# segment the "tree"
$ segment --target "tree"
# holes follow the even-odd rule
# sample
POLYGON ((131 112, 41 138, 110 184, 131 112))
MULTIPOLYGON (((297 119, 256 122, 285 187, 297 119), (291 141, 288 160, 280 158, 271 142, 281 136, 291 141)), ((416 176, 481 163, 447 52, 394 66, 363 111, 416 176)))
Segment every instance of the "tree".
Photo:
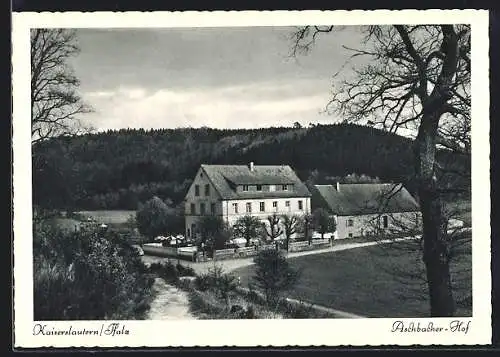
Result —
POLYGON ((299 272, 293 269, 280 251, 273 249, 266 249, 259 252, 254 261, 256 265, 256 269, 255 274, 252 278, 258 288, 262 290, 266 298, 266 302, 271 306, 277 304, 279 301, 280 294, 292 288, 297 282, 299 278, 299 272))
POLYGON ((321 208, 317 208, 313 213, 313 223, 316 230, 321 234, 321 238, 324 239, 324 233, 335 232, 336 228, 336 224, 334 218, 330 216, 327 210, 321 208))
POLYGON ((54 136, 74 134, 80 133, 84 128, 77 116, 81 114, 90 112, 91 108, 83 102, 77 91, 79 80, 73 73, 68 64, 69 59, 78 54, 79 50, 76 41, 76 31, 64 29, 32 29, 30 34, 31 44, 31 117, 32 144, 54 136))
POLYGON ((302 217, 301 222, 300 220, 301 225, 300 229, 303 234, 304 240, 308 241, 311 245, 313 236, 312 233, 314 217, 311 214, 307 213, 302 217))
POLYGON ((250 241, 259 235, 259 232, 262 227, 262 222, 255 216, 246 215, 237 219, 237 220, 233 226, 233 231, 235 235, 246 239, 246 247, 250 246, 250 241))
MULTIPOLYGON (((442 195, 447 188, 440 187, 440 180, 445 170, 437 159, 438 148, 449 150, 470 157, 470 103, 470 25, 395 25, 391 26, 367 26, 361 28, 364 34, 363 49, 353 49, 352 59, 362 56, 370 58, 367 65, 352 69, 354 76, 339 79, 339 71, 335 77, 333 96, 327 106, 347 121, 363 123, 369 120, 372 126, 395 132, 409 130, 416 133, 413 144, 415 179, 423 219, 423 258, 429 292, 431 316, 453 316, 455 308, 450 280, 449 249, 443 222, 442 195)), ((294 34, 293 54, 310 50, 318 34, 332 32, 334 26, 307 26, 298 29, 294 34)))
POLYGON ((283 233, 283 231, 280 225, 280 218, 276 213, 272 213, 274 214, 267 217, 268 224, 269 222, 269 226, 268 228, 266 224, 265 230, 266 236, 272 241, 278 237, 283 233))
POLYGON ((153 238, 159 235, 166 234, 168 219, 170 212, 169 208, 159 197, 155 196, 142 205, 140 205, 136 215, 137 226, 140 233, 149 238, 153 238))
POLYGON ((282 219, 283 231, 285 235, 286 252, 289 248, 289 242, 293 234, 297 233, 299 231, 301 223, 301 217, 300 217, 296 215, 288 215, 284 214, 286 215, 282 215, 282 219))
POLYGON ((204 216, 200 219, 199 224, 201 236, 201 242, 206 244, 214 250, 223 248, 225 244, 230 238, 230 233, 228 227, 220 216, 204 216))

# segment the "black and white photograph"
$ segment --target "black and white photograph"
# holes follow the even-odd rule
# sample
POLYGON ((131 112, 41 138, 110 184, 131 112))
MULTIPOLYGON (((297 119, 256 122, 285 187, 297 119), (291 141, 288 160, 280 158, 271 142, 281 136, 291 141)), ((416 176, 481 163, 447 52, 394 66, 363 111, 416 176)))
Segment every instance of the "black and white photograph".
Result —
POLYGON ((489 179, 488 13, 484 11, 453 10, 400 12, 308 12, 287 16, 287 12, 196 13, 78 14, 19 14, 13 18, 14 162, 14 237, 16 344, 23 346, 173 346, 483 344, 491 342, 489 179))

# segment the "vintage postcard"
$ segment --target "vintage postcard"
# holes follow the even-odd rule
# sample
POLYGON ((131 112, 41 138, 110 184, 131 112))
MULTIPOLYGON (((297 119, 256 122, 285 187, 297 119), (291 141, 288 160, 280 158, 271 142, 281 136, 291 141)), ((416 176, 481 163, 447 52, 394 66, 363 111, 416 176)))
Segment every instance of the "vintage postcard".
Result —
POLYGON ((15 347, 98 347, 480 345, 491 344, 488 12, 475 10, 382 11, 362 11, 13 13, 13 29, 14 335, 15 347))

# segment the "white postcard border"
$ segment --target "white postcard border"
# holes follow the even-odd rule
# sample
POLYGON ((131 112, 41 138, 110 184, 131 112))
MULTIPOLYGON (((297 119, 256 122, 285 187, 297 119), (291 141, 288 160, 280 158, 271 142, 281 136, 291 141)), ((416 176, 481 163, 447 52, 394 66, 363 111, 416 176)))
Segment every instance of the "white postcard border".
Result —
POLYGON ((489 107, 488 12, 483 10, 414 10, 392 11, 386 10, 358 11, 320 11, 162 12, 26 13, 12 13, 13 114, 14 202, 14 327, 16 347, 146 347, 209 346, 327 346, 436 345, 470 345, 491 343, 490 198, 489 163, 489 107), (343 24, 344 25, 411 23, 470 23, 472 27, 472 115, 474 119, 472 129, 472 150, 473 270, 473 317, 460 319, 465 325, 470 320, 467 333, 401 333, 391 332, 392 324, 398 320, 419 323, 425 327, 430 321, 436 326, 448 326, 454 319, 445 318, 405 319, 382 318, 351 319, 264 320, 133 321, 92 321, 41 322, 47 330, 100 331, 102 335, 35 335, 38 324, 33 321, 31 171, 30 90, 29 28, 37 27, 103 28, 150 27, 284 26, 312 24, 343 24), (119 324, 114 334, 102 334, 112 322, 119 324))

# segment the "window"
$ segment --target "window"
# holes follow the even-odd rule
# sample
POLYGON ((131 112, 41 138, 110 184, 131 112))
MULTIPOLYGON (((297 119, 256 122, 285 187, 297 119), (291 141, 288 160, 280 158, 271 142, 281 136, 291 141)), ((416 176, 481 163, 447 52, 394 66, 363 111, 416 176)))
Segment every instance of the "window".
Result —
POLYGON ((216 210, 216 205, 215 203, 211 203, 210 210, 212 215, 214 215, 216 210))
POLYGON ((252 211, 252 204, 250 203, 246 203, 246 211, 247 213, 251 213, 252 211))
POLYGON ((269 185, 269 191, 272 192, 276 191, 276 186, 274 185, 269 185))
POLYGON ((191 230, 192 236, 195 236, 196 230, 196 224, 192 223, 194 224, 191 224, 191 230))
POLYGON ((205 184, 205 196, 210 196, 210 186, 209 184, 205 184))
POLYGON ((189 227, 187 230, 187 236, 190 237, 191 237, 191 231, 189 227))
POLYGON ((199 185, 195 185, 195 196, 199 196, 200 194, 200 192, 199 185))
POLYGON ((299 200, 298 203, 298 208, 299 210, 303 210, 303 204, 302 200, 299 200))
POLYGON ((262 191, 262 185, 256 185, 256 190, 258 191, 262 191))
POLYGON ((283 186, 282 184, 282 189, 283 191, 287 191, 288 189, 288 187, 285 183, 283 186))
POLYGON ((278 202, 277 201, 273 201, 272 206, 274 207, 272 208, 277 208, 278 206, 278 202))
POLYGON ((285 205, 286 207, 290 207, 290 201, 285 201, 285 205))
POLYGON ((242 187, 242 191, 246 191, 244 192, 248 191, 248 185, 243 185, 242 187))
POLYGON ((200 214, 203 215, 205 214, 205 203, 200 203, 200 214))
POLYGON ((351 234, 350 232, 348 236, 350 237, 348 238, 350 238, 354 237, 353 236, 352 232, 351 234))
POLYGON ((265 202, 260 202, 260 212, 264 212, 265 210, 265 202))
POLYGON ((191 214, 195 215, 196 213, 196 207, 194 203, 191 203, 191 208, 190 210, 191 214))
POLYGON ((352 219, 348 219, 347 221, 347 225, 348 227, 352 227, 353 225, 353 220, 352 219))
POLYGON ((384 216, 382 217, 383 221, 383 228, 388 228, 388 217, 386 216, 384 216))
POLYGON ((238 203, 232 203, 233 208, 233 212, 236 213, 238 213, 238 203))

